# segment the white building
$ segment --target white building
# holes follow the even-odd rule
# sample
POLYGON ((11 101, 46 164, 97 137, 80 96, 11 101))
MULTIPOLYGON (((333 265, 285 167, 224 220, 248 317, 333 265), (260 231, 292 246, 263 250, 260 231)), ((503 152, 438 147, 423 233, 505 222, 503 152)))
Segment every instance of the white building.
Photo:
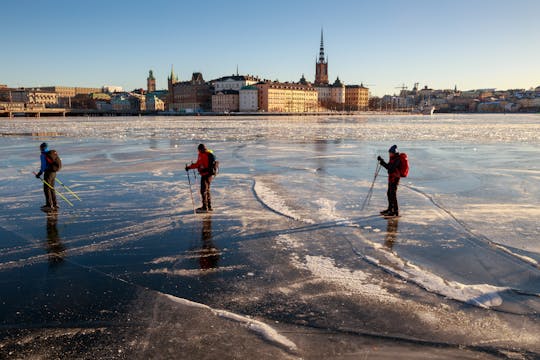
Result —
POLYGON ((242 87, 252 85, 257 83, 260 81, 258 78, 251 76, 246 76, 235 75, 231 76, 224 77, 211 81, 211 82, 214 87, 215 94, 221 91, 230 90, 239 91, 242 87))
POLYGON ((113 86, 107 85, 102 87, 102 92, 107 93, 118 93, 123 92, 123 88, 120 86, 113 86))
POLYGON ((321 104, 325 104, 331 101, 331 87, 328 85, 323 85, 321 86, 315 86, 318 96, 318 102, 321 104))
POLYGON ((338 77, 334 83, 330 88, 330 101, 335 104, 344 104, 346 99, 345 94, 345 85, 340 81, 338 77))
POLYGON ((258 89, 253 86, 245 86, 240 89, 239 94, 239 112, 253 112, 258 111, 258 89))

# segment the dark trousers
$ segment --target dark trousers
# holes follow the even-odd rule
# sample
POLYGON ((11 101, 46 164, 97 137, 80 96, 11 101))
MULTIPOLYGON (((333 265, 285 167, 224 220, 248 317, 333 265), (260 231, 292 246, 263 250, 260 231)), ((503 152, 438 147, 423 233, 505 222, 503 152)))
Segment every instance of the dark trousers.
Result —
POLYGON ((43 184, 44 195, 45 195, 46 206, 52 207, 56 207, 57 205, 56 195, 55 191, 50 187, 54 188, 55 184, 56 172, 53 172, 45 171, 43 177, 44 177, 44 181, 48 183, 51 187, 45 184, 43 184))
POLYGON ((388 189, 387 193, 388 201, 388 208, 389 212, 396 213, 397 215, 398 211, 397 190, 399 182, 399 179, 398 181, 390 182, 388 184, 388 189))
POLYGON ((212 175, 203 175, 205 176, 201 176, 201 186, 200 190, 202 201, 202 207, 205 209, 210 209, 212 208, 211 204, 211 200, 210 187, 212 179, 212 175))

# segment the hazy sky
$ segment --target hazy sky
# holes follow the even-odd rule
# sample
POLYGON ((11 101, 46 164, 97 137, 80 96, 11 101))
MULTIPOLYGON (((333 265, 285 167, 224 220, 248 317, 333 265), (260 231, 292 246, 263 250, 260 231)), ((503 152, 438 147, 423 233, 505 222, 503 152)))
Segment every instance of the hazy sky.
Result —
POLYGON ((191 78, 192 72, 199 71, 208 80, 235 73, 256 75, 262 78, 284 81, 298 81, 303 73, 309 81, 314 81, 315 63, 319 48, 321 26, 324 30, 325 51, 329 61, 329 77, 332 82, 338 77, 347 84, 366 84, 374 95, 393 94, 402 83, 411 88, 415 82, 434 88, 453 88, 456 84, 459 89, 496 88, 500 89, 536 87, 540 85, 540 0, 369 0, 214 0, 130 0, 1 0, 0 21, 3 31, 0 50, 0 83, 13 87, 54 85, 100 87, 104 85, 117 85, 129 90, 146 86, 146 78, 150 69, 154 71, 158 88, 165 88, 172 64, 181 81, 191 78))

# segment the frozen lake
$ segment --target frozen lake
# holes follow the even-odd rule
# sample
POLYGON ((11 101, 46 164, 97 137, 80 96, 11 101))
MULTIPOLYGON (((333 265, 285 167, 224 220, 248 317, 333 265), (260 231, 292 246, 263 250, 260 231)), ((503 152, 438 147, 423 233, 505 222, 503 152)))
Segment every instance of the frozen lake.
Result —
MULTIPOLYGON (((185 117, 33 118, 0 119, 0 145, 3 155, 0 170, 0 293, 2 298, 0 352, 18 358, 68 356, 83 358, 167 358, 179 353, 192 358, 245 358, 256 353, 262 359, 331 358, 523 358, 540 358, 540 115, 366 116, 322 117, 185 117), (196 147, 201 142, 214 151, 221 164, 221 171, 212 184, 213 214, 194 216, 185 164, 196 159, 196 147), (386 173, 379 173, 369 205, 361 209, 374 177, 377 154, 387 158, 387 149, 393 144, 408 154, 411 169, 398 188, 401 218, 385 219, 377 214, 386 207, 386 173), (64 167, 57 177, 83 199, 79 202, 57 183, 57 189, 73 202, 73 207, 58 198, 61 208, 57 215, 47 215, 38 209, 44 203, 41 183, 31 173, 39 168, 39 144, 44 141, 60 153, 64 167)), ((197 184, 191 185, 197 208, 200 203, 197 184)))

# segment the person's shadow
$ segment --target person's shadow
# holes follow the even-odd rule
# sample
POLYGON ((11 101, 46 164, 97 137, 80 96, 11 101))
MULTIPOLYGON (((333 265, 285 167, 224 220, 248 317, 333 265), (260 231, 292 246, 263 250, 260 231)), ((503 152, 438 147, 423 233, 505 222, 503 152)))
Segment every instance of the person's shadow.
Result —
POLYGON ((201 235, 201 239, 202 247, 199 253, 199 262, 201 270, 206 270, 210 269, 217 268, 220 258, 220 252, 213 243, 212 238, 212 219, 210 214, 203 216, 201 235))
POLYGON ((59 233, 57 226, 58 217, 58 213, 52 212, 47 214, 47 221, 46 225, 47 239, 46 250, 48 254, 48 260, 50 266, 56 266, 62 263, 64 259, 66 249, 60 238, 59 233))
POLYGON ((391 250, 397 238, 398 230, 398 226, 399 222, 398 218, 393 217, 395 218, 388 218, 387 221, 387 228, 385 240, 385 246, 391 250))

